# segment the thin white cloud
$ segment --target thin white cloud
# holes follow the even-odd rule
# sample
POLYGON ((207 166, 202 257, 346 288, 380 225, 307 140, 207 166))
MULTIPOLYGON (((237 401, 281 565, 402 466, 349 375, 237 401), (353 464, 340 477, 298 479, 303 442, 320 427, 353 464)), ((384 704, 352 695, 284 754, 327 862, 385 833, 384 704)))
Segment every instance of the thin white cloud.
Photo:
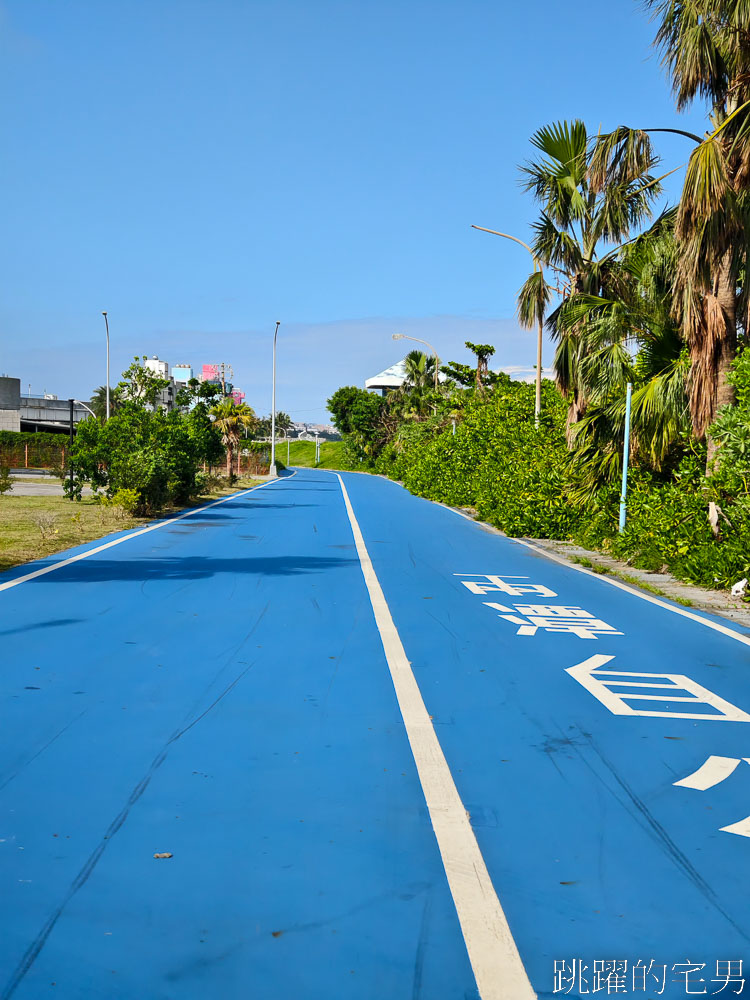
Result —
MULTIPOLYGON (((281 322, 277 345, 277 406, 301 420, 326 420, 326 400, 342 385, 364 386, 364 380, 400 360, 410 350, 421 346, 408 340, 392 341, 392 333, 402 333, 431 343, 442 360, 471 364, 474 356, 463 346, 465 341, 494 344, 493 366, 515 374, 533 373, 536 344, 534 333, 522 331, 514 319, 471 316, 431 316, 427 317, 370 317, 318 322, 281 322)), ((111 371, 113 384, 135 355, 157 355, 171 365, 188 361, 197 370, 202 364, 224 361, 234 366, 235 383, 247 393, 247 402, 259 412, 270 412, 273 326, 268 329, 226 330, 160 330, 135 335, 113 330, 111 371)), ((100 340, 63 345, 30 354, 22 345, 3 351, 0 361, 1 370, 21 378, 24 388, 30 381, 34 391, 45 389, 64 397, 88 398, 93 389, 104 383, 104 342, 100 340)))

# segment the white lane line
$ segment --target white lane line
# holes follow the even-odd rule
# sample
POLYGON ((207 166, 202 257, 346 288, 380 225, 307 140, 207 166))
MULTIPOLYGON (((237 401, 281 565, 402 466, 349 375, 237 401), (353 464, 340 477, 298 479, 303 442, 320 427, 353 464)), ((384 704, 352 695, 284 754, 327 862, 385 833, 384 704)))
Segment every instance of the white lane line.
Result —
POLYGON ((714 786, 730 776, 741 762, 741 759, 711 755, 700 768, 684 778, 674 782, 673 785, 698 790, 704 791, 714 786))
POLYGON ((69 558, 31 572, 6 582, 0 584, 0 592, 10 589, 28 581, 45 575, 59 569, 70 565, 137 537, 192 516, 234 499, 245 496, 251 492, 282 480, 276 479, 220 499, 202 507, 198 508, 138 530, 69 558))
MULTIPOLYGON (((569 569, 582 573, 619 589, 666 610, 696 622, 723 634, 744 644, 750 646, 750 637, 721 624, 702 617, 692 612, 665 602, 602 574, 594 573, 584 567, 572 564, 563 558, 531 542, 518 538, 510 538, 492 526, 481 523, 512 543, 520 544, 536 552, 546 558, 559 563, 569 569)), ((457 509, 441 503, 432 501, 474 524, 478 523, 475 519, 457 509)))
POLYGON ((528 978, 471 826, 435 732, 371 561, 342 477, 338 477, 363 574, 402 716, 478 988, 481 1000, 532 1000, 536 997, 528 978))

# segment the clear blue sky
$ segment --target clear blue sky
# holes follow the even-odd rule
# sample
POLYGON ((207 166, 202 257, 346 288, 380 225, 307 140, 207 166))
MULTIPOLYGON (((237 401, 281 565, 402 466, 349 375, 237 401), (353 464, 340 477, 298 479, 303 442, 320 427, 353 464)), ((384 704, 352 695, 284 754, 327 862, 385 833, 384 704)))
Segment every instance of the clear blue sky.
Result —
MULTIPOLYGON (((85 398, 104 381, 103 308, 111 317, 113 382, 135 353, 157 354, 171 363, 227 360, 256 412, 270 412, 271 332, 280 319, 278 405, 299 420, 326 421, 325 400, 341 384, 360 384, 405 353, 390 337, 399 331, 432 341, 444 359, 467 360, 464 339, 494 343, 497 365, 533 364, 533 334, 520 332, 514 318, 515 296, 530 263, 521 248, 470 229, 471 222, 526 236, 536 208, 519 187, 517 166, 532 152, 527 139, 541 125, 562 118, 582 117, 591 128, 628 124, 702 129, 702 109, 678 118, 652 43, 653 28, 635 0, 525 0, 358 0, 3 0, 0 11, 3 230, 0 369, 41 390, 85 398)), ((686 139, 660 141, 666 168, 683 163, 690 149, 686 139)))

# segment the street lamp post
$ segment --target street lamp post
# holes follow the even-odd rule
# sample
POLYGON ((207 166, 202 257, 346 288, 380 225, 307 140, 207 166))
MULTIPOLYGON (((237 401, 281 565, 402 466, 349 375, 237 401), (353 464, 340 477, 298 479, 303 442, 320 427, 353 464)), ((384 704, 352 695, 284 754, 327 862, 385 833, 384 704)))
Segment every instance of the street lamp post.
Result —
POLYGON ((110 416, 110 346, 107 311, 103 311, 102 314, 105 320, 106 338, 106 419, 108 420, 110 416))
POLYGON ((391 336, 393 340, 408 339, 423 344, 428 347, 435 357, 435 363, 434 384, 436 390, 438 386, 439 357, 434 347, 426 341, 403 334, 398 333, 391 336))
MULTIPOLYGON (((543 340, 543 326, 544 322, 543 309, 537 313, 538 327, 535 406, 535 427, 539 427, 541 407, 542 348, 543 340)), ((535 270, 539 267, 542 283, 544 283, 544 273, 541 261, 535 255, 530 246, 523 241, 514 236, 475 225, 472 228, 505 238, 520 244, 531 254, 535 270)))
POLYGON ((86 410, 96 419, 96 415, 92 409, 86 404, 81 401, 76 399, 74 403, 80 406, 86 410))
POLYGON ((276 405, 275 401, 276 385, 276 346, 278 330, 281 322, 276 320, 276 324, 273 341, 273 357, 272 380, 272 435, 271 462, 269 471, 270 475, 275 477, 277 474, 277 470, 275 458, 275 441, 276 419, 276 405))

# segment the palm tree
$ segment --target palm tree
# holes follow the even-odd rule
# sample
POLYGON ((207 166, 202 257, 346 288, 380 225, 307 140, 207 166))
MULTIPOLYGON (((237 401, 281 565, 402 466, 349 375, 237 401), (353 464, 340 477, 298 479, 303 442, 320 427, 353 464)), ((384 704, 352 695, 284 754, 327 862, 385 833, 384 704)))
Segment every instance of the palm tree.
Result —
POLYGON ((293 428, 293 422, 288 414, 283 411, 277 411, 276 416, 276 430, 281 432, 283 436, 288 436, 288 432, 293 428))
MULTIPOLYGON (((569 442, 572 438, 571 426, 585 414, 590 392, 585 373, 588 356, 596 347, 590 340, 585 306, 590 296, 620 299, 625 276, 617 259, 618 247, 652 215, 652 203, 659 193, 659 185, 649 172, 655 161, 643 160, 640 171, 623 184, 607 184, 596 190, 590 182, 589 175, 593 143, 582 120, 558 122, 538 130, 530 141, 542 155, 522 167, 526 189, 532 192, 543 211, 535 224, 532 257, 558 276, 561 302, 546 321, 557 343, 554 367, 558 386, 568 400, 569 442)), ((518 294, 519 315, 524 325, 532 325, 544 312, 552 290, 537 265, 518 294)))
POLYGON ((422 390, 431 388, 434 384, 435 364, 435 357, 418 350, 411 350, 404 359, 405 384, 413 389, 422 390))
POLYGON ((604 480, 614 480, 620 475, 625 419, 625 389, 628 382, 633 383, 631 448, 644 464, 658 471, 679 455, 690 428, 686 386, 688 370, 686 352, 671 311, 677 257, 674 234, 667 223, 659 232, 649 231, 619 251, 618 261, 630 280, 625 286, 626 295, 618 301, 595 296, 579 297, 579 317, 585 320, 591 351, 582 364, 582 377, 589 390, 589 405, 586 413, 573 428, 574 464, 585 489, 594 489, 604 480))
MULTIPOLYGON (((105 386, 99 386, 92 394, 90 401, 90 405, 96 416, 101 420, 105 420, 107 411, 106 402, 107 391, 105 386)), ((110 415, 114 413, 121 408, 123 402, 121 390, 117 387, 110 387, 110 415)))
POLYGON ((436 410, 435 377, 436 358, 416 349, 407 354, 403 360, 405 377, 401 386, 389 394, 388 410, 401 416, 419 419, 436 410))
POLYGON ((221 434, 227 457, 227 476, 231 479, 234 454, 239 445, 243 430, 254 428, 256 421, 254 410, 244 403, 237 405, 230 397, 212 408, 210 412, 215 419, 214 424, 221 434))
MULTIPOLYGON (((750 5, 744 0, 643 0, 659 23, 655 41, 671 80, 678 111, 687 108, 697 98, 708 100, 710 129, 703 137, 677 129, 633 129, 622 126, 601 139, 592 166, 593 186, 627 183, 645 160, 654 161, 649 132, 678 132, 695 142, 688 164, 676 222, 676 233, 679 256, 674 309, 690 354, 689 396, 693 430, 698 437, 705 436, 719 409, 734 402, 734 391, 727 377, 736 352, 739 318, 744 316, 749 302, 743 280, 748 264, 750 152, 750 5)), ((708 469, 712 465, 716 444, 708 435, 708 469)))

